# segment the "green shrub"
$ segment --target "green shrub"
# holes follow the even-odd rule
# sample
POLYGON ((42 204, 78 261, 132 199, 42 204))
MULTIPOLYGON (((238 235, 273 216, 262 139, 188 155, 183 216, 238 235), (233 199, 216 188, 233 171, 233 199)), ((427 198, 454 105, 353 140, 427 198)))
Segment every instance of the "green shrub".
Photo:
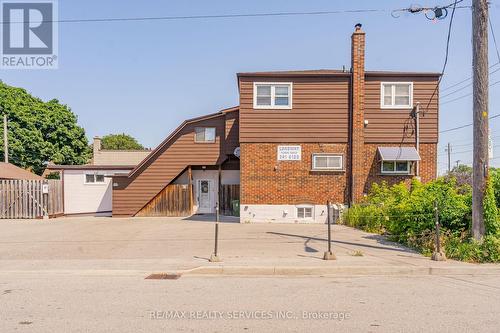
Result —
POLYGON ((369 205, 365 206, 357 205, 347 210, 343 217, 343 221, 346 225, 364 230, 368 232, 383 233, 383 225, 384 219, 381 207, 376 205, 369 205))
POLYGON ((497 207, 500 207, 500 168, 490 168, 490 176, 492 180, 492 184, 495 196, 496 203, 497 207))
POLYGON ((486 188, 483 203, 484 220, 486 232, 487 235, 500 235, 500 221, 498 218, 498 210, 496 204, 495 195, 493 185, 492 177, 491 176, 486 179, 486 188))
POLYGON ((490 262, 493 263, 500 263, 500 238, 491 235, 485 237, 483 241, 479 242, 469 237, 452 236, 445 241, 445 250, 447 258, 469 262, 482 263, 490 262))
POLYGON ((370 232, 385 234, 392 240, 396 241, 418 250, 425 255, 429 255, 434 251, 435 241, 435 204, 437 203, 439 220, 442 232, 441 237, 444 250, 449 258, 471 262, 500 262, 500 222, 498 218, 498 209, 496 205, 495 192, 498 180, 492 176, 488 184, 484 207, 486 226, 489 234, 480 242, 473 240, 470 236, 472 197, 471 187, 465 183, 458 185, 454 177, 442 177, 425 185, 414 179, 409 187, 403 183, 391 186, 384 183, 373 185, 368 195, 363 203, 354 205, 344 213, 343 220, 345 224, 354 227, 370 232))
POLYGON ((412 181, 411 186, 407 187, 404 183, 389 186, 385 183, 373 185, 364 203, 354 205, 345 212, 344 219, 348 225, 360 228, 367 231, 376 232, 385 232, 399 238, 409 238, 423 235, 434 231, 435 219, 435 203, 437 203, 439 220, 443 228, 454 233, 461 233, 469 228, 471 217, 471 193, 470 188, 464 192, 458 189, 454 179, 440 179, 424 184, 416 180, 412 181))

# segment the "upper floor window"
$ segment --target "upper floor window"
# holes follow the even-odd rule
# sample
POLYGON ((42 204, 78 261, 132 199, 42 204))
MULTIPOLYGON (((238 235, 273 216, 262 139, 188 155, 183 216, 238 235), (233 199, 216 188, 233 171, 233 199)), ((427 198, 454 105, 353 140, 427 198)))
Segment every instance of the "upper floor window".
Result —
POLYGON ((254 109, 291 109, 292 105, 292 83, 254 83, 254 109))
POLYGON ((404 109, 412 108, 413 100, 413 82, 381 82, 381 108, 404 109))
POLYGON ((85 184, 101 184, 105 183, 105 179, 103 174, 92 173, 89 173, 85 174, 85 184))
POLYGON ((343 170, 343 156, 338 154, 313 154, 312 163, 312 170, 343 170))
POLYGON ((196 127, 195 130, 195 142, 204 143, 211 143, 215 142, 216 132, 216 128, 214 127, 196 127))

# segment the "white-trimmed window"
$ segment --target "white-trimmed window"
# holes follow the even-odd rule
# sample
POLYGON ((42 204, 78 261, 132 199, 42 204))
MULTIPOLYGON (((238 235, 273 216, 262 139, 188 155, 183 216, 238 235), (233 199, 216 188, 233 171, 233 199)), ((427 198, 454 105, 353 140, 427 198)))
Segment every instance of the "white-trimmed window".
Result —
POLYGON ((381 170, 382 174, 410 174, 411 168, 411 162, 409 161, 382 161, 381 166, 381 170))
POLYGON ((84 181, 85 184, 104 184, 105 182, 105 178, 103 174, 93 173, 87 173, 83 176, 85 176, 84 181))
POLYGON ((202 143, 213 143, 215 142, 216 132, 216 128, 214 127, 196 127, 195 130, 195 142, 202 143))
POLYGON ((313 206, 311 205, 299 205, 296 207, 297 211, 297 218, 300 219, 312 219, 313 217, 313 206))
POLYGON ((254 82, 254 109, 292 109, 292 83, 260 83, 254 82))
POLYGON ((386 109, 408 109, 412 108, 413 102, 413 82, 381 82, 381 108, 386 109))
POLYGON ((312 170, 343 170, 343 156, 340 154, 329 154, 320 153, 312 155, 312 170))

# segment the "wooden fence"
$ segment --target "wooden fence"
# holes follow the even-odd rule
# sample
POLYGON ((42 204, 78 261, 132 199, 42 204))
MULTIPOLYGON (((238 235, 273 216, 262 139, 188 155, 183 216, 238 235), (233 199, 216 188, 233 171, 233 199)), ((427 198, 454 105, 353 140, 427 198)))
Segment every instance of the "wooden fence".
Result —
POLYGON ((23 218, 27 219, 36 218, 40 218, 46 215, 52 217, 63 214, 63 191, 62 182, 59 180, 0 180, 0 219, 19 219, 23 218), (44 183, 48 185, 48 193, 44 194, 42 188, 44 183))
POLYGON ((235 213, 232 208, 232 201, 234 200, 238 200, 239 202, 240 196, 240 185, 222 185, 221 190, 221 211, 220 211, 222 215, 232 216, 236 214, 235 213))
POLYGON ((190 196, 189 185, 171 184, 167 186, 136 214, 136 216, 146 217, 161 216, 170 216, 174 217, 185 216, 190 216, 192 209, 192 204, 190 196))

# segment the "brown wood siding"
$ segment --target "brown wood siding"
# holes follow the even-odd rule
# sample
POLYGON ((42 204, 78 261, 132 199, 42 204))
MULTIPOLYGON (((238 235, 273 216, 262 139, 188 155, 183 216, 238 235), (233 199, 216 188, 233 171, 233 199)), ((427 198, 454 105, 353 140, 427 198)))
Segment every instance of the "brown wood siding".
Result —
POLYGON ((226 113, 225 128, 225 139, 224 148, 226 154, 233 154, 235 148, 239 146, 239 113, 240 112, 236 111, 226 113))
MULTIPOLYGON (((421 112, 425 110, 435 88, 437 83, 438 77, 379 77, 367 76, 365 86, 365 119, 369 121, 368 125, 365 129, 365 143, 400 143, 403 138, 403 130, 405 122, 409 117, 410 110, 380 109, 381 82, 413 82, 413 104, 420 102, 421 108, 421 112)), ((438 139, 438 92, 437 92, 425 115, 420 117, 420 138, 422 143, 437 143, 438 139)), ((404 142, 414 142, 413 136, 405 138, 404 142)), ((411 134, 411 128, 408 133, 411 134)))
POLYGON ((135 215, 142 217, 163 216, 171 216, 175 217, 184 216, 189 216, 192 211, 192 204, 191 192, 189 188, 191 185, 169 184, 159 193, 145 206, 135 215))
POLYGON ((185 125, 179 132, 169 140, 167 144, 157 151, 153 152, 154 156, 138 170, 131 178, 125 177, 115 177, 112 181, 118 185, 113 187, 113 216, 127 216, 134 215, 189 165, 215 165, 222 162, 226 158, 224 154, 221 154, 225 129, 225 116, 222 114, 214 118, 199 121, 185 125), (216 127, 216 143, 194 143, 194 127, 216 127))
POLYGON ((349 89, 349 77, 325 77, 281 78, 241 77, 239 81, 240 89, 240 142, 284 142, 295 143, 316 142, 332 142, 345 143, 348 139, 349 89), (292 110, 253 110, 253 82, 293 82, 292 105, 292 110))

